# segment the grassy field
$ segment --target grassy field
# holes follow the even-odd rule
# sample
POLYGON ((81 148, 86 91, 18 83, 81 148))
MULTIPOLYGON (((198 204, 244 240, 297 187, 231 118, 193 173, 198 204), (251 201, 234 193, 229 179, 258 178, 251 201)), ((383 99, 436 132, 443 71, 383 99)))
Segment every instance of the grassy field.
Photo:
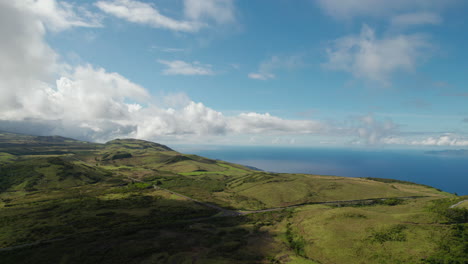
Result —
POLYGON ((146 141, 127 139, 114 140, 105 144, 95 144, 59 137, 38 137, 0 132, 0 263, 299 263, 466 263, 468 250, 467 203, 462 203, 454 208, 449 207, 465 199, 427 186, 389 179, 355 178, 298 174, 283 174, 255 171, 240 165, 179 153, 166 146, 146 141), (205 203, 214 204, 233 211, 257 210, 302 205, 268 212, 251 212, 247 215, 227 216, 218 210, 168 191, 179 193, 205 203), (342 202, 326 205, 313 203, 373 199, 372 201, 342 202), (396 199, 410 196, 414 199, 396 199))
POLYGON ((462 203, 457 205, 456 208, 461 208, 468 209, 468 201, 463 201, 462 203))
POLYGON ((322 263, 415 263, 434 252, 437 246, 432 240, 442 238, 444 230, 434 224, 435 217, 429 214, 423 209, 427 199, 411 200, 404 205, 392 206, 350 207, 333 208, 326 206, 310 206, 299 209, 296 216, 291 221, 295 234, 304 239, 303 253, 318 260, 322 263), (338 244, 341 250, 337 250, 338 244))

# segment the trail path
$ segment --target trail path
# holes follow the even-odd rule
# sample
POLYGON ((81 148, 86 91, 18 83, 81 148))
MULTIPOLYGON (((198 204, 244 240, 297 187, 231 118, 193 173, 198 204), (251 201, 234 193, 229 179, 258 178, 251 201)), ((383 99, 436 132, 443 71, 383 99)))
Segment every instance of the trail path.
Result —
POLYGON ((459 202, 455 204, 450 206, 450 208, 454 208, 459 205, 465 202, 468 202, 468 198, 467 200, 464 200, 459 202))

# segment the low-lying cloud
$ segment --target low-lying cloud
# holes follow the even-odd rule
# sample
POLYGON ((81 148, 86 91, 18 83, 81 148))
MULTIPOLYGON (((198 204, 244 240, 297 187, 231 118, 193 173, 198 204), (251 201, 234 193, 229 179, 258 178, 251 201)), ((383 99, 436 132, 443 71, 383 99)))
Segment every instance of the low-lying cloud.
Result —
POLYGON ((396 137, 392 138, 385 138, 382 143, 389 144, 407 145, 418 146, 435 146, 458 147, 463 147, 468 146, 468 138, 460 135, 454 134, 445 134, 436 136, 432 136, 424 138, 416 139, 409 139, 396 137))

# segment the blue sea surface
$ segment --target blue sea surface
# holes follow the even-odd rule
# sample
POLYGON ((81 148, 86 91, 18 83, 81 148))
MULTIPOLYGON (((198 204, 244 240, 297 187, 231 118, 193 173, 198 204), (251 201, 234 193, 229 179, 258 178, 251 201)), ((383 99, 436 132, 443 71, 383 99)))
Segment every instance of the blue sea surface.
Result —
POLYGON ((297 148, 273 147, 239 147, 228 146, 204 149, 184 149, 184 153, 190 153, 214 159, 219 159, 231 162, 255 167, 267 171, 275 172, 300 173, 354 177, 367 177, 388 178, 409 181, 432 186, 447 192, 463 195, 468 195, 468 156, 448 156, 428 154, 421 150, 371 150, 337 149, 297 148))

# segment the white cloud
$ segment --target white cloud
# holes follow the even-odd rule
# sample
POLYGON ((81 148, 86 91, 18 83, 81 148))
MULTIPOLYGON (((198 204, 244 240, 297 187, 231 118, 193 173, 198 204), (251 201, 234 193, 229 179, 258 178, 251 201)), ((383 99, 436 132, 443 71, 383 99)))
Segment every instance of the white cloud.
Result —
POLYGON ((49 30, 56 31, 64 30, 73 27, 100 27, 101 25, 99 16, 83 8, 78 8, 73 4, 65 2, 53 0, 21 0, 19 1, 13 1, 17 8, 27 11, 40 18, 41 21, 45 23, 49 30))
POLYGON ((127 104, 125 100, 135 100, 144 101, 148 96, 147 91, 141 87, 131 82, 122 76, 116 73, 108 73, 103 69, 95 69, 88 65, 84 67, 80 66, 76 68, 69 76, 63 77, 57 80, 55 85, 43 83, 42 85, 29 88, 26 95, 18 98, 18 103, 16 107, 11 107, 6 111, 0 112, 0 118, 5 119, 18 120, 31 118, 49 120, 66 120, 70 121, 75 120, 83 121, 104 120, 118 120, 125 119, 132 112, 138 111, 140 106, 133 104, 127 104))
POLYGON ((436 137, 429 137, 425 139, 420 140, 416 140, 409 142, 412 145, 436 146, 468 146, 468 138, 464 138, 456 135, 450 134, 445 134, 447 135, 443 135, 436 137))
POLYGON ((163 70, 163 74, 168 75, 213 75, 215 74, 211 68, 213 66, 206 64, 202 64, 196 61, 191 63, 179 60, 170 61, 162 60, 157 61, 162 64, 167 66, 167 68, 163 70))
POLYGON ((151 51, 159 51, 167 53, 176 53, 189 52, 190 50, 191 49, 185 48, 181 48, 167 47, 163 47, 155 45, 153 45, 148 49, 151 51))
POLYGON ((189 104, 193 101, 184 93, 173 93, 171 94, 160 96, 164 99, 159 103, 165 107, 172 108, 180 108, 189 104))
POLYGON ((206 25, 197 21, 186 21, 178 20, 162 15, 157 8, 150 4, 138 1, 130 0, 114 0, 112 1, 97 1, 96 6, 104 12, 126 20, 130 22, 147 25, 157 28, 163 28, 176 31, 196 32, 206 25))
POLYGON ((23 99, 31 96, 31 93, 37 93, 36 87, 44 87, 46 83, 53 81, 55 76, 63 67, 57 62, 58 56, 43 40, 47 29, 53 31, 63 30, 68 28, 80 26, 91 27, 100 25, 96 21, 87 19, 93 16, 87 14, 86 10, 80 9, 70 4, 51 0, 24 0, 20 1, 0 1, 0 34, 2 38, 0 45, 0 88, 2 92, 0 98, 0 111, 7 111, 12 108, 23 107, 23 99), (81 10, 80 15, 84 14, 85 18, 78 15, 75 9, 81 10))
POLYGON ((393 26, 402 27, 410 26, 414 26, 428 24, 437 25, 443 22, 441 16, 435 13, 429 12, 417 12, 415 13, 407 13, 399 15, 396 16, 392 18, 391 22, 393 26))
POLYGON ((29 91, 37 86, 42 86, 44 81, 48 81, 53 80, 53 76, 56 69, 56 62, 57 55, 43 40, 45 29, 42 22, 29 12, 20 10, 16 1, 0 1, 0 34, 3 38, 0 42, 0 87, 1 91, 0 102, 0 111, 7 111, 12 108, 22 107, 21 98, 27 96, 29 91))
POLYGON ((249 73, 248 76, 249 78, 254 79, 261 80, 265 80, 274 79, 275 77, 275 75, 270 73, 249 73))
POLYGON ((151 26, 155 28, 163 28, 175 31, 186 32, 197 32, 203 28, 209 27, 211 20, 218 24, 230 24, 235 22, 235 9, 233 0, 184 0, 184 17, 180 19, 176 19, 163 15, 155 5, 140 1, 134 0, 100 0, 95 5, 101 10, 106 13, 131 22, 151 26))
MULTIPOLYGON (((373 145, 385 143, 387 139, 399 134, 398 127, 399 126, 389 119, 383 120, 377 120, 373 115, 367 115, 355 118, 355 123, 351 126, 355 128, 351 130, 351 135, 357 135, 359 139, 357 142, 360 143, 364 143, 369 145, 373 145)), ((343 130, 346 131, 347 129, 343 130)))
POLYGON ((250 134, 287 133, 300 134, 312 134, 325 132, 329 128, 323 123, 318 121, 306 120, 287 120, 272 116, 268 113, 264 114, 254 113, 242 113, 236 117, 233 117, 230 121, 229 129, 234 132, 244 134, 250 134))
MULTIPOLYGON (((321 133, 326 126, 317 121, 299 120, 286 120, 266 114, 248 113, 227 117, 220 112, 207 107, 203 104, 194 102, 183 93, 164 97, 161 105, 155 105, 156 98, 152 98, 145 89, 117 73, 108 72, 104 69, 87 65, 74 67, 59 63, 58 56, 45 42, 45 30, 42 24, 42 18, 20 8, 11 3, 1 1, 0 6, 0 31, 5 40, 0 43, 0 94, 0 125, 1 129, 37 134, 56 134, 96 141, 103 141, 118 137, 133 137, 154 140, 165 138, 177 138, 186 139, 185 135, 202 138, 219 135, 307 133, 321 133)), ((166 74, 213 74, 209 66, 196 63, 160 61, 169 66, 166 74)))
MULTIPOLYGON (((265 142, 272 139, 278 142, 296 143, 295 135, 317 135, 341 138, 346 137, 359 137, 362 143, 373 144, 403 142, 407 144, 464 146, 468 145, 468 140, 454 135, 446 135, 419 140, 398 140, 398 126, 390 120, 380 121, 371 116, 359 117, 355 123, 347 126, 339 126, 315 120, 295 120, 285 119, 265 113, 243 113, 232 116, 227 116, 201 103, 192 101, 186 94, 178 94, 153 98, 146 89, 117 73, 110 72, 92 65, 72 66, 60 63, 58 54, 48 46, 45 40, 46 29, 43 25, 46 18, 19 7, 12 1, 0 1, 0 33, 3 38, 0 44, 0 127, 5 130, 47 135, 56 134, 94 141, 104 141, 118 137, 132 137, 157 141, 175 139, 186 142, 196 138, 206 141, 206 138, 223 135, 251 138, 257 136, 265 142)), ((162 61, 168 68, 169 74, 213 74, 210 66, 197 63, 162 61)), ((274 58, 259 68, 268 73, 279 68, 295 67, 296 63, 274 58)))
POLYGON ((328 61, 322 65, 331 70, 344 71, 351 73, 357 78, 380 82, 388 85, 391 75, 398 71, 413 71, 418 62, 422 58, 424 53, 430 46, 426 38, 420 35, 399 35, 386 37, 380 39, 376 37, 373 29, 366 25, 364 25, 360 34, 347 36, 336 40, 332 43, 332 47, 327 49, 328 61))
POLYGON ((264 80, 274 79, 276 76, 273 72, 281 69, 285 69, 290 70, 299 67, 303 65, 302 58, 303 57, 295 55, 296 56, 273 56, 269 59, 261 63, 257 72, 249 73, 248 76, 250 79, 264 80))
POLYGON ((443 8, 458 2, 458 0, 394 0, 388 1, 390 0, 316 0, 319 6, 329 15, 337 19, 350 19, 356 17, 373 17, 386 18, 394 15, 400 13, 416 12, 422 10, 429 10, 438 11, 443 8))
POLYGON ((234 0, 185 0, 185 13, 186 17, 191 19, 195 21, 200 21, 204 19, 212 19, 220 24, 233 23, 235 20, 235 15, 234 0))
POLYGON ((412 139, 397 137, 391 137, 383 139, 382 142, 385 144, 410 145, 415 146, 434 146, 457 147, 464 147, 468 146, 468 138, 459 135, 453 134, 444 134, 437 136, 432 136, 425 138, 416 139, 412 139))

